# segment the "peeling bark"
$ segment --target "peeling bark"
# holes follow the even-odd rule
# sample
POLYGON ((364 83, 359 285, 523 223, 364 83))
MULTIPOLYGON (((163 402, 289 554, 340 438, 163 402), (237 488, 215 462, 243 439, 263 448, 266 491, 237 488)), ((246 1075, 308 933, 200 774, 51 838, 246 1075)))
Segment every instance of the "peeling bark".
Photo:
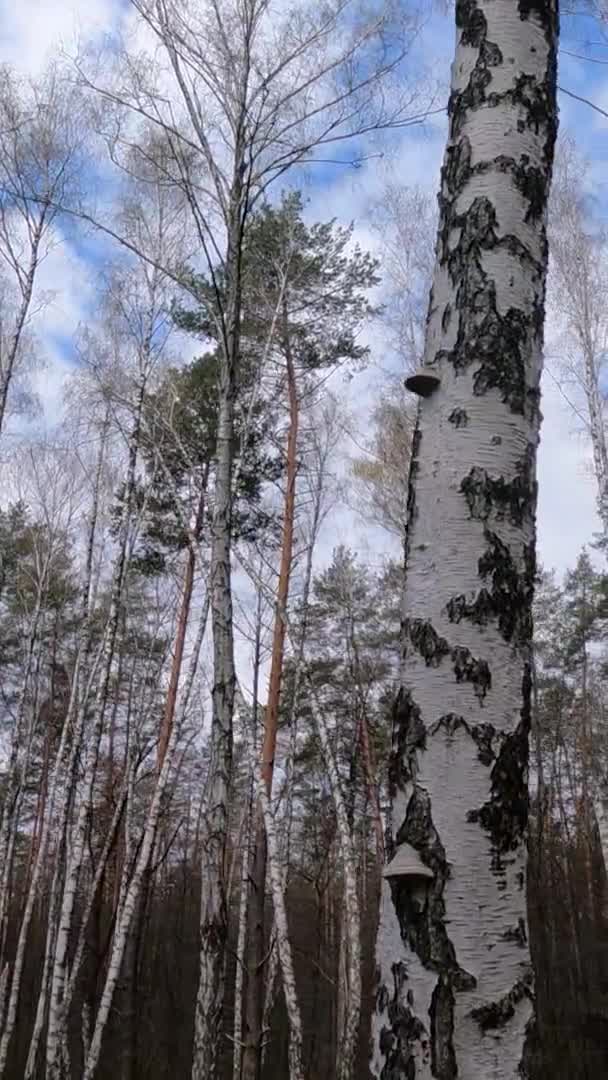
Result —
POLYGON ((392 825, 389 858, 396 844, 409 842, 434 874, 431 883, 402 877, 384 883, 377 950, 378 982, 372 1074, 380 1079, 507 1080, 527 1075, 526 1037, 532 1025, 531 981, 525 924, 525 849, 528 805, 527 780, 536 497, 535 464, 540 418, 539 402, 547 254, 546 211, 556 132, 557 4, 507 0, 456 0, 457 41, 449 106, 449 137, 442 170, 436 263, 427 324, 425 363, 440 379, 439 387, 420 404, 410 475, 404 604, 402 688, 396 703, 391 767, 392 825))

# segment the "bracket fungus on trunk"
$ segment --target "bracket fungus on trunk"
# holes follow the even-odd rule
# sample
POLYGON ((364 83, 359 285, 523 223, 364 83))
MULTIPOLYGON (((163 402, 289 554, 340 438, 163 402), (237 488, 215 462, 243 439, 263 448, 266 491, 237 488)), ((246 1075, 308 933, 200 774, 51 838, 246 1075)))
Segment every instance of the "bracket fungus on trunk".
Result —
POLYGON ((411 392, 423 398, 427 398, 436 390, 440 383, 440 378, 429 367, 421 367, 405 379, 405 387, 411 392))
POLYGON ((434 875, 430 868, 423 863, 417 851, 409 843, 403 843, 398 846, 394 855, 383 871, 383 877, 388 880, 399 880, 410 879, 411 885, 420 885, 433 879, 434 875))

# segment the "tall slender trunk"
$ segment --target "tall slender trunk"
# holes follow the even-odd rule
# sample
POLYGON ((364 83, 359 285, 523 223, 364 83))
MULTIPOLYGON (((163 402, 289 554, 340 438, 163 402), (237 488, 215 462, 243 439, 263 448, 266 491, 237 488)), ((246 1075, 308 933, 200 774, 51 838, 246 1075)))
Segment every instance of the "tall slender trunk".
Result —
POLYGON ((114 575, 110 605, 109 630, 106 642, 103 673, 98 688, 93 709, 93 718, 84 769, 84 788, 70 841, 58 930, 55 944, 47 1036, 46 1065, 47 1080, 62 1080, 66 1065, 63 1061, 64 1034, 67 1028, 68 1018, 64 1000, 68 975, 68 952, 80 875, 89 826, 89 818, 97 772, 98 755, 104 726, 104 720, 119 627, 123 591, 128 565, 128 544, 146 381, 142 375, 139 389, 134 423, 130 438, 128 464, 120 534, 120 543, 114 575))
MULTIPOLYGON (((305 651, 307 640, 309 606, 311 589, 314 551, 323 515, 323 500, 325 492, 326 469, 329 446, 323 447, 317 443, 318 456, 317 461, 318 470, 312 494, 312 508, 309 541, 307 547, 300 606, 301 612, 298 638, 295 649, 292 696, 289 717, 290 741, 286 780, 287 786, 283 850, 282 854, 283 872, 283 889, 287 890, 289 875, 291 840, 293 820, 293 803, 298 731, 297 721, 301 687, 305 668, 305 651)), ((270 953, 262 1025, 263 1032, 268 1030, 276 998, 278 982, 277 978, 279 966, 277 950, 273 948, 270 953)), ((265 1050, 269 1043, 264 1039, 262 1049, 262 1066, 264 1063, 265 1050)))
POLYGON ((183 660, 186 636, 194 585, 194 580, 196 565, 196 547, 203 521, 206 495, 207 475, 206 469, 202 480, 193 533, 189 543, 180 610, 178 617, 175 647, 171 668, 169 685, 159 738, 157 754, 157 771, 160 772, 164 758, 174 719, 179 682, 183 660))
POLYGON ((604 425, 603 404, 599 384, 599 375, 592 345, 586 334, 581 344, 583 355, 585 392, 589 414, 589 425, 597 489, 597 506, 604 534, 608 537, 608 452, 604 425))
MULTIPOLYGON (((56 828, 59 837, 58 848, 64 843, 72 800, 73 785, 71 779, 77 758, 82 735, 84 709, 91 694, 103 650, 103 642, 91 668, 81 702, 78 693, 80 672, 86 647, 85 642, 87 631, 85 626, 82 633, 72 680, 72 690, 60 742, 52 772, 45 819, 21 921, 11 976, 6 1009, 0 1021, 0 1078, 4 1078, 12 1036, 15 1029, 27 943, 39 882, 44 868, 50 837, 51 827, 56 828), (55 818, 58 801, 61 808, 57 825, 55 818)), ((53 888, 59 879, 62 864, 56 861, 53 888)), ((54 941, 54 927, 50 920, 47 933, 54 941)))
POLYGON ((62 850, 71 805, 73 785, 71 781, 78 756, 87 700, 93 684, 102 653, 103 641, 89 672, 87 684, 80 700, 80 676, 92 649, 89 623, 92 582, 93 555, 98 516, 100 483, 109 419, 106 409, 89 525, 83 594, 83 614, 68 704, 50 778, 37 846, 28 878, 28 885, 15 956, 6 1016, 4 1014, 4 1000, 8 985, 8 976, 4 981, 4 992, 0 994, 0 1077, 4 1076, 10 1043, 15 1026, 27 940, 37 891, 45 860, 52 825, 57 828, 59 840, 49 902, 48 927, 43 976, 26 1070, 30 1067, 35 1071, 38 1043, 44 1023, 49 981, 56 928, 55 906, 61 880, 62 850), (55 819, 56 805, 59 797, 62 777, 66 780, 58 823, 55 819))
POLYGON ((280 965, 289 1029, 288 1057, 289 1065, 289 1080, 304 1080, 303 1061, 303 1033, 301 1016, 298 999, 290 940, 282 873, 274 818, 264 779, 259 772, 258 777, 258 793, 266 834, 270 880, 277 940, 276 945, 280 965))
POLYGON ((0 437, 3 430, 6 413, 9 390, 13 379, 19 348, 31 305, 38 262, 40 244, 45 226, 48 210, 48 206, 43 203, 40 216, 30 233, 31 238, 30 257, 28 269, 21 284, 21 300, 17 313, 15 326, 3 368, 0 374, 0 437))
MULTIPOLYGON (((532 4, 510 0, 469 0, 456 4, 457 41, 449 106, 449 133, 441 180, 439 230, 425 346, 425 375, 409 384, 421 397, 410 472, 401 687, 395 709, 391 768, 392 846, 408 844, 433 875, 430 884, 411 870, 385 881, 377 948, 378 988, 372 1075, 471 1080, 506 1080, 529 1075, 531 1001, 525 889, 528 735, 530 721, 532 606, 535 569, 536 457, 547 257, 546 212, 557 126, 556 93, 557 3, 532 4)), ((415 858, 405 847, 400 854, 410 867, 415 858)))
MULTIPOLYGON (((255 768, 258 750, 257 732, 259 695, 259 675, 260 671, 263 598, 262 590, 258 589, 255 632, 253 675, 253 691, 251 711, 251 731, 247 732, 249 751, 247 757, 251 770, 248 782, 247 797, 242 848, 237 951, 237 967, 235 983, 233 1070, 233 1080, 241 1080, 243 1057, 243 992, 247 985, 245 978, 247 967, 248 924, 250 900, 250 885, 252 866, 253 833, 255 806, 255 768)), ((248 979, 251 973, 247 972, 248 979)))
MULTIPOLYGON (((274 626, 268 696, 264 719, 264 733, 261 758, 262 775, 268 797, 271 797, 285 644, 285 614, 287 607, 293 555, 299 413, 295 368, 292 354, 289 327, 287 297, 284 293, 282 311, 282 343, 285 354, 289 405, 289 422, 286 459, 286 483, 283 518, 282 543, 274 626)), ((264 1011, 264 987, 266 946, 265 933, 265 903, 267 854, 266 833, 261 809, 258 809, 256 828, 249 909, 248 954, 249 973, 247 982, 246 1013, 247 1036, 243 1053, 243 1080, 259 1080, 261 1072, 264 1011)))
POLYGON ((160 818, 165 801, 179 740, 198 663, 200 648, 207 621, 208 607, 206 602, 201 615, 199 627, 175 721, 171 729, 166 751, 146 819, 140 845, 133 859, 130 851, 125 851, 125 868, 119 901, 111 952, 99 1005, 91 1035, 88 1053, 83 1072, 82 1080, 92 1080, 98 1067, 103 1037, 111 1010, 129 938, 138 906, 141 900, 157 837, 160 818), (131 876, 127 869, 134 864, 131 876))
POLYGON ((232 473, 234 430, 234 404, 237 382, 241 304, 242 180, 235 178, 232 195, 232 216, 229 224, 226 266, 228 297, 220 375, 218 428, 211 552, 211 603, 213 642, 213 673, 210 771, 203 827, 200 930, 200 959, 199 980, 195 1008, 192 1080, 216 1080, 222 1037, 227 933, 226 850, 228 831, 228 801, 232 770, 235 677, 231 572, 232 473))
MULTIPOLYGON (((26 662, 20 700, 11 741, 7 773, 8 778, 0 820, 0 965, 3 961, 8 927, 8 914, 15 846, 27 776, 28 767, 36 717, 32 712, 28 723, 28 697, 33 674, 36 649, 38 641, 45 585, 43 580, 39 585, 27 643, 26 662)), ((3 1019, 2 1004, 0 1000, 0 1025, 3 1019)))
POLYGON ((311 682, 310 686, 313 717, 330 785, 336 815, 337 835, 344 882, 344 900, 341 922, 349 941, 341 952, 346 966, 343 984, 344 993, 341 1004, 342 1015, 338 1031, 335 1073, 337 1080, 352 1080, 354 1073, 361 1015, 362 977, 361 954, 361 915, 358 890, 357 856, 353 839, 348 803, 333 748, 331 734, 325 719, 322 707, 317 701, 314 687, 311 682))

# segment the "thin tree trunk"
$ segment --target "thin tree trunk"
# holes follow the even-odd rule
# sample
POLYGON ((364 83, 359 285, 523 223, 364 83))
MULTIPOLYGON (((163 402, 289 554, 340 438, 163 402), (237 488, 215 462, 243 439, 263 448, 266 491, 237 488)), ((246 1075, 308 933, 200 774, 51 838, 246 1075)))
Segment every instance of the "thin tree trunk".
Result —
POLYGON ((439 229, 425 348, 425 367, 440 380, 420 404, 411 463, 404 608, 402 685, 395 709, 391 779, 393 844, 408 843, 434 875, 430 884, 408 875, 384 883, 377 953, 379 972, 372 1075, 473 1080, 508 1080, 528 1074, 532 1009, 525 892, 528 736, 530 721, 532 604, 535 570, 535 474, 547 256, 546 211, 557 126, 556 95, 557 6, 555 0, 539 5, 503 0, 476 0, 456 7, 457 40, 449 108, 449 134, 441 181, 439 229))
MULTIPOLYGON (((261 759, 261 767, 268 797, 271 797, 285 647, 285 613, 287 608, 292 564, 297 470, 297 450, 299 415, 295 368, 291 348, 286 295, 284 295, 282 314, 282 342, 285 353, 289 404, 289 422, 286 459, 287 466, 283 521, 281 556, 274 625, 268 696, 264 717, 264 734, 261 759)), ((247 1037, 243 1053, 243 1080, 259 1080, 261 1073, 264 1012, 264 980, 266 965, 265 913, 266 867, 267 860, 266 835, 262 814, 258 811, 257 818, 249 909, 248 953, 249 974, 247 982, 246 1011, 247 1037)))
MULTIPOLYGON (((4 1078, 10 1045, 15 1028, 28 935, 33 913, 39 882, 45 863, 51 828, 55 823, 55 810, 64 777, 63 796, 58 832, 60 846, 65 837, 72 799, 73 784, 71 780, 81 741, 85 707, 91 693, 104 647, 105 636, 90 672, 82 702, 78 701, 79 674, 85 650, 86 627, 81 638, 72 681, 72 690, 51 780, 47 808, 40 843, 22 916, 10 983, 6 1013, 2 1019, 0 1045, 0 1078, 4 1078), (65 770, 62 769, 73 727, 75 728, 72 739, 68 764, 65 770)), ((53 935, 53 928, 49 922, 48 934, 53 935)))
POLYGON ((207 481, 206 474, 202 482, 193 535, 189 544, 180 610, 178 618, 175 647, 171 669, 169 686, 163 716, 157 752, 157 769, 160 773, 173 723, 177 699, 179 681, 183 659, 188 622, 193 592, 196 563, 196 545, 203 522, 207 481))
POLYGON ((376 777, 374 757, 370 739, 366 712, 362 709, 359 732, 368 792, 368 796, 372 811, 376 841, 376 854, 378 865, 382 864, 384 856, 384 834, 376 777))
MULTIPOLYGON (((216 1080, 222 1037, 227 933, 226 846, 228 831, 228 801, 232 770, 233 738, 233 716, 235 685, 231 564, 232 469, 234 430, 234 408, 239 348, 239 325, 241 302, 242 179, 234 180, 232 196, 232 217, 229 225, 226 270, 229 298, 224 330, 223 353, 220 375, 218 427, 211 553, 211 604, 213 639, 213 673, 210 773, 203 826, 199 982, 195 1006, 192 1080, 216 1080)), ((241 164, 238 152, 235 159, 241 164)))
POLYGON ((93 710, 93 722, 84 769, 84 789, 70 842, 59 924, 55 946, 47 1036, 46 1065, 46 1080, 61 1080, 64 1069, 62 1050, 68 1018, 64 1003, 68 971, 68 952, 79 880, 89 827, 89 818, 93 795, 101 738, 119 627, 123 589, 128 566, 128 541, 146 381, 142 375, 138 396, 134 425, 129 444, 129 455, 120 533, 120 545, 115 570, 110 603, 109 631, 106 643, 104 670, 97 692, 93 710))
MULTIPOLYGON (((116 840, 126 801, 126 783, 124 789, 119 796, 107 837, 88 894, 81 923, 76 947, 64 1000, 66 1010, 73 1000, 77 979, 83 962, 86 943, 86 932, 116 840)), ((44 968, 34 1027, 29 1048, 24 1080, 33 1080, 37 1070, 37 1058, 41 1035, 43 1030, 50 985, 51 964, 53 959, 52 950, 54 936, 48 934, 44 968)), ((56 908, 58 889, 54 887, 51 894, 51 910, 49 914, 49 921, 54 921, 57 915, 56 908)))
MULTIPOLYGON (((293 813, 294 772, 297 749, 297 719, 300 691, 305 668, 304 655, 306 646, 314 551, 322 519, 323 499, 325 492, 325 469, 327 462, 328 449, 318 445, 318 472, 314 488, 309 542, 307 547, 303 585, 300 603, 301 613, 298 639, 295 654, 292 697, 289 716, 290 746, 287 774, 287 802, 285 816, 283 863, 283 887, 285 891, 288 884, 293 813)), ((276 998, 278 966, 278 956, 274 945, 270 953, 262 1023, 262 1032, 269 1030, 270 1021, 276 998)), ((262 1049, 262 1065, 264 1061, 264 1054, 268 1041, 264 1039, 262 1049)))
POLYGON ((182 697, 179 703, 177 720, 172 726, 162 767, 157 780, 132 874, 129 877, 129 869, 133 862, 129 851, 125 852, 123 880, 119 900, 112 948, 100 1002, 91 1036, 88 1055, 86 1059, 82 1080, 92 1080, 98 1067, 103 1037, 111 1009, 123 962, 126 947, 136 910, 141 898, 145 876, 148 872, 156 839, 159 821, 163 806, 177 746, 181 732, 198 664, 201 643, 204 635, 208 613, 208 605, 206 600, 202 613, 182 697))
POLYGON ((338 1034, 338 1046, 336 1058, 336 1080, 353 1080, 361 1015, 362 978, 361 957, 361 918, 358 891, 357 859, 349 819, 349 811, 330 735, 321 706, 317 704, 314 688, 311 682, 312 708, 314 721, 330 783, 336 818, 340 856, 344 880, 344 907, 341 920, 348 936, 348 946, 345 951, 346 965, 345 987, 347 991, 347 999, 344 1003, 343 1022, 338 1034))
MULTIPOLYGON (((255 773, 254 768, 258 751, 257 733, 263 599, 262 590, 259 588, 257 602, 253 678, 253 697, 251 711, 251 729, 249 733, 250 753, 247 758, 251 765, 251 773, 249 777, 241 867, 239 919, 236 963, 234 1028, 233 1067, 233 1080, 240 1080, 243 1061, 243 992, 247 984, 244 978, 247 965, 247 949, 252 851, 253 847, 253 831, 255 804, 255 773)), ((249 970, 246 977, 251 978, 249 970)))
MULTIPOLYGON (((28 708, 28 699, 42 612, 44 585, 44 580, 39 586, 27 644, 26 663, 20 701, 12 737, 7 772, 8 779, 0 822, 0 965, 3 961, 8 927, 8 914, 15 847, 35 725, 35 713, 31 714, 29 724, 26 723, 28 708)), ((0 1025, 4 1015, 0 1010, 0 1025)))
POLYGON ((6 413, 9 390, 13 379, 16 361, 22 336, 28 316, 33 294, 35 278, 38 265, 38 256, 41 238, 44 230, 49 205, 43 204, 39 218, 30 234, 31 238, 30 259, 27 273, 21 286, 21 300, 17 314, 15 326, 0 379, 0 437, 3 430, 6 413))
POLYGON ((259 802, 261 806, 266 833, 269 869, 276 933, 276 946, 280 964, 284 994, 289 1026, 289 1080, 304 1080, 303 1061, 303 1032, 290 941, 282 873, 274 817, 266 788, 266 783, 259 770, 257 786, 259 802))
MULTIPOLYGON (((65 772, 66 782, 58 831, 60 839, 57 848, 56 863, 49 903, 49 918, 45 957, 45 971, 39 997, 30 1053, 34 1055, 33 1068, 39 1039, 44 1022, 51 960, 55 937, 55 907, 61 876, 61 846, 64 841, 70 810, 73 787, 72 781, 82 734, 86 706, 103 650, 103 640, 89 674, 87 686, 79 705, 79 683, 81 670, 90 654, 91 640, 89 623, 92 581, 93 554, 98 515, 100 482, 108 428, 108 411, 106 410, 101 440, 88 535, 87 552, 83 598, 83 616, 71 685, 70 695, 49 785, 49 789, 41 821, 39 840, 30 872, 12 976, 7 1015, 4 1019, 4 1003, 9 977, 4 979, 4 992, 0 994, 0 1078, 4 1075, 10 1042, 15 1025, 27 939, 40 877, 44 865, 51 826, 55 820, 55 807, 60 788, 63 763, 72 737, 70 756, 65 772)), ((8 966, 4 970, 8 976, 8 966)))

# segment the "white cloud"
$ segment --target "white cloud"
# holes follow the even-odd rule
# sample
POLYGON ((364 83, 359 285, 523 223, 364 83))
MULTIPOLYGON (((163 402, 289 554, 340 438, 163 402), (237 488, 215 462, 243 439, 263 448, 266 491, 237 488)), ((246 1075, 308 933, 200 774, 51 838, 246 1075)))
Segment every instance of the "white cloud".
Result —
POLYGON ((0 0, 0 55, 3 61, 11 64, 25 74, 37 75, 43 68, 50 55, 56 55, 58 46, 71 53, 79 40, 88 40, 109 30, 120 9, 120 0, 87 0, 86 4, 72 0, 0 0))

